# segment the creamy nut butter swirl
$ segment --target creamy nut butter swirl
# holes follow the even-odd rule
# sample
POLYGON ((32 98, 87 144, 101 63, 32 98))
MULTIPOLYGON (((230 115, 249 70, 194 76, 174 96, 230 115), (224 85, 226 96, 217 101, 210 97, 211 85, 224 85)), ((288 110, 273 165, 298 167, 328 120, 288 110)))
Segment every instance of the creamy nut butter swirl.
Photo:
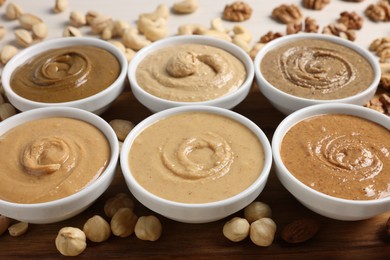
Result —
POLYGON ((102 132, 90 124, 76 119, 55 117, 31 121, 15 127, 0 137, 0 164, 2 168, 0 175, 0 199, 20 203, 31 203, 46 202, 65 197, 77 192, 98 178, 107 166, 110 155, 110 148, 107 140, 102 132))
POLYGON ((389 130, 377 124, 361 118, 348 115, 335 114, 333 115, 324 115, 313 117, 298 123, 289 130, 283 140, 281 148, 282 160, 291 173, 306 185, 326 194, 337 197, 355 200, 365 200, 378 199, 390 196, 390 134, 389 130))
POLYGON ((168 117, 160 120, 143 130, 136 138, 129 153, 129 167, 136 180, 146 189, 160 197, 174 201, 190 203, 205 203, 228 198, 237 194, 251 185, 258 177, 264 165, 264 155, 262 145, 254 134, 245 126, 229 118, 215 114, 200 112, 189 112, 168 117))
POLYGON ((154 52, 147 56, 140 63, 136 71, 136 78, 139 85, 148 92, 154 95, 165 99, 177 101, 188 102, 204 101, 217 98, 233 91, 240 87, 245 80, 246 76, 246 70, 242 62, 237 58, 231 54, 219 48, 205 45, 193 44, 183 44, 163 48, 154 52))
POLYGON ((116 57, 108 51, 98 47, 90 46, 70 46, 57 49, 49 50, 33 57, 25 63, 18 67, 12 75, 10 84, 12 89, 19 95, 25 98, 35 101, 51 103, 64 102, 76 100, 88 97, 98 93, 111 85, 117 78, 120 72, 120 64, 116 57))
POLYGON ((265 55, 261 64, 261 70, 266 80, 279 89, 290 94, 306 98, 317 99, 336 99, 343 98, 354 95, 366 89, 372 82, 374 78, 374 73, 372 67, 364 57, 355 51, 339 44, 324 40, 305 39, 291 41, 275 48, 265 55))

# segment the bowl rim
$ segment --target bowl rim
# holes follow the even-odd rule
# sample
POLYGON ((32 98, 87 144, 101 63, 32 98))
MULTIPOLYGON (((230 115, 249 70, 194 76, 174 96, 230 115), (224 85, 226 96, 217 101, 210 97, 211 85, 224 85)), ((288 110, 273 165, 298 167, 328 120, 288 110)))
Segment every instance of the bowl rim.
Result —
POLYGON ((120 155, 120 162, 123 174, 126 182, 130 182, 137 191, 141 192, 146 197, 156 202, 160 205, 166 205, 183 208, 201 209, 217 207, 222 207, 236 202, 244 198, 255 191, 261 184, 266 184, 272 165, 272 149, 267 137, 261 129, 253 122, 249 119, 238 113, 227 109, 217 107, 200 105, 188 105, 190 106, 185 106, 170 108, 151 115, 136 125, 123 142, 122 149, 120 155), (203 112, 215 114, 227 117, 233 120, 237 121, 245 126, 254 133, 262 145, 264 154, 264 165, 257 179, 249 186, 244 190, 237 194, 228 198, 216 201, 204 203, 192 203, 178 202, 159 197, 146 189, 135 179, 131 173, 129 165, 128 156, 132 144, 137 136, 145 129, 156 122, 160 120, 171 116, 189 112, 203 112))
MULTIPOLYGON (((28 122, 43 118, 62 117, 74 118, 88 123, 94 126, 102 132, 106 138, 110 146, 111 153, 107 166, 98 178, 77 192, 68 196, 58 199, 46 202, 34 203, 22 203, 12 202, 0 199, 0 206, 3 207, 22 208, 26 210, 51 208, 63 204, 67 204, 71 202, 76 202, 81 198, 86 197, 97 187, 103 184, 115 173, 115 169, 117 165, 119 154, 119 144, 115 132, 106 121, 94 113, 78 108, 56 106, 58 107, 45 107, 33 109, 17 114, 2 121, 0 125, 0 129, 5 127, 6 128, 4 132, 0 133, 1 136, 13 128, 22 124, 28 122), (3 126, 9 124, 14 126, 3 126)), ((79 207, 83 206, 81 203, 79 207)))
POLYGON ((128 78, 130 82, 130 86, 143 95, 154 102, 159 102, 171 107, 185 105, 215 105, 226 101, 237 95, 243 94, 251 87, 255 73, 252 60, 246 52, 236 45, 228 41, 209 36, 201 35, 174 35, 155 42, 143 48, 136 53, 129 64, 128 69, 128 78), (139 64, 146 56, 162 48, 173 45, 174 44, 202 44, 222 49, 231 54, 242 62, 246 70, 247 74, 245 79, 241 86, 235 90, 217 98, 203 101, 188 102, 168 100, 154 95, 148 92, 137 83, 136 76, 136 71, 139 64))
POLYGON ((101 39, 89 37, 66 37, 64 38, 53 38, 30 46, 20 51, 6 63, 3 69, 1 78, 3 87, 6 95, 19 102, 20 103, 25 103, 37 107, 48 107, 67 106, 78 107, 85 102, 92 102, 107 95, 113 89, 119 88, 121 86, 121 82, 125 80, 127 72, 128 64, 125 54, 113 45, 108 42, 101 39), (19 95, 13 91, 10 83, 11 77, 14 71, 28 60, 48 50, 57 49, 70 46, 74 46, 76 45, 85 45, 99 47, 108 51, 116 57, 120 65, 120 73, 114 82, 110 86, 95 94, 84 98, 70 101, 53 103, 54 102, 43 102, 31 100, 19 95))
POLYGON ((282 160, 280 154, 280 148, 284 137, 290 128, 303 120, 314 116, 328 114, 344 114, 356 116, 379 124, 388 129, 390 129, 390 117, 387 116, 377 111, 357 105, 344 103, 328 103, 326 104, 319 104, 306 107, 292 113, 282 120, 282 121, 275 130, 272 140, 272 147, 274 163, 281 169, 283 175, 300 188, 311 193, 316 196, 333 202, 354 205, 368 205, 385 204, 390 202, 390 196, 383 198, 371 200, 354 200, 341 198, 329 195, 316 190, 304 184, 287 169, 282 160))
POLYGON ((348 40, 332 35, 307 33, 303 32, 303 33, 288 35, 275 39, 268 43, 262 48, 259 51, 256 55, 254 61, 255 77, 264 84, 258 88, 265 87, 281 96, 284 96, 294 100, 294 102, 303 102, 313 104, 323 104, 333 102, 340 102, 349 103, 357 99, 359 99, 367 95, 374 89, 376 89, 379 83, 381 75, 381 71, 379 63, 369 51, 359 46, 348 40), (362 91, 351 96, 335 99, 313 99, 297 96, 283 91, 275 87, 265 79, 261 70, 260 65, 264 56, 271 50, 293 40, 301 40, 304 39, 315 39, 328 41, 350 48, 366 59, 371 66, 374 73, 374 78, 368 87, 362 91))

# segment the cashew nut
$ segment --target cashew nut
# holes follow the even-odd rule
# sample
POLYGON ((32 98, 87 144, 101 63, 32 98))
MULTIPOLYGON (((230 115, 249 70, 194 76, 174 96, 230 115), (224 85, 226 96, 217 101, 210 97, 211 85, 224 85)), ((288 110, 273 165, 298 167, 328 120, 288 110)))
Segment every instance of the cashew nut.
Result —
POLYGON ((176 2, 173 6, 173 11, 177 13, 183 14, 187 14, 192 13, 196 11, 198 7, 198 3, 197 0, 182 0, 184 1, 176 2))
POLYGON ((238 37, 245 41, 245 42, 250 43, 253 37, 253 35, 248 29, 241 25, 235 25, 233 28, 234 37, 238 37))
POLYGON ((145 24, 144 25, 143 32, 146 38, 151 41, 156 41, 165 37, 166 37, 168 30, 167 24, 165 19, 161 18, 158 18, 158 19, 154 21, 149 19, 144 19, 145 24))
POLYGON ((195 34, 206 35, 204 36, 209 36, 221 39, 223 40, 232 41, 231 37, 227 34, 227 33, 211 29, 212 30, 208 30, 201 32, 199 32, 195 31, 195 34))
POLYGON ((265 45, 265 43, 256 43, 251 49, 249 52, 249 54, 253 61, 255 58, 255 57, 262 47, 263 48, 265 45))
POLYGON ((212 19, 210 25, 212 26, 210 27, 213 31, 214 30, 222 32, 228 32, 228 30, 226 30, 223 26, 222 21, 223 20, 219 17, 212 19))
POLYGON ((159 4, 161 5, 158 5, 154 13, 159 17, 166 19, 169 17, 169 10, 168 6, 164 4, 159 4))
POLYGON ((178 30, 178 34, 181 35, 186 35, 201 34, 201 32, 204 32, 208 30, 205 26, 197 24, 186 24, 179 26, 178 30))
POLYGON ((233 43, 242 49, 246 52, 249 52, 251 49, 251 47, 248 42, 247 42, 241 38, 239 37, 233 37, 232 43, 233 43))
POLYGON ((141 37, 141 35, 139 35, 137 29, 135 28, 128 28, 130 29, 126 29, 123 35, 123 42, 125 46, 134 50, 137 51, 150 44, 152 42, 148 40, 141 37))

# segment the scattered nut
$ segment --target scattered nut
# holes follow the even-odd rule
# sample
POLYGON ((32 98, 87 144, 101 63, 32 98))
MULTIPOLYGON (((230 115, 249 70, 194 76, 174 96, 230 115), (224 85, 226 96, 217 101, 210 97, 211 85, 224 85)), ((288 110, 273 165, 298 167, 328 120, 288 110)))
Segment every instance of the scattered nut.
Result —
POLYGON ((112 20, 111 16, 99 14, 98 16, 93 19, 90 25, 92 30, 95 34, 99 34, 102 33, 105 28, 111 24, 112 24, 112 20))
POLYGON ((379 96, 377 95, 375 95, 365 106, 371 109, 373 109, 381 113, 383 113, 385 114, 386 112, 381 101, 379 100, 379 96))
POLYGON ((112 218, 119 209, 124 208, 128 208, 132 210, 134 207, 134 203, 133 201, 127 194, 123 193, 118 193, 113 197, 108 199, 105 204, 104 207, 104 211, 107 217, 112 218))
POLYGON ((0 121, 2 121, 16 114, 16 109, 9 103, 4 103, 0 105, 0 121))
POLYGON ((86 242, 86 237, 83 231, 80 229, 73 227, 65 227, 61 229, 60 230, 55 240, 55 244, 57 249, 62 255, 67 256, 76 256, 82 253, 85 249, 87 245, 86 242))
POLYGON ((46 24, 42 22, 36 24, 34 24, 32 28, 33 37, 36 39, 40 39, 41 40, 46 38, 48 34, 48 28, 46 24))
POLYGON ((253 10, 252 9, 248 4, 242 1, 237 1, 233 3, 225 6, 223 13, 223 19, 230 21, 239 22, 241 22, 250 19, 253 10))
POLYGON ((24 29, 18 29, 13 33, 15 33, 15 37, 16 41, 19 45, 23 47, 27 47, 31 45, 33 43, 33 39, 31 33, 28 31, 24 29))
POLYGON ((312 219, 310 219, 304 218, 306 219, 302 219, 296 220, 286 225, 283 229, 281 233, 281 236, 283 240, 289 243, 301 243, 306 241, 310 239, 318 232, 319 228, 319 224, 316 220, 312 219))
POLYGON ((5 216, 1 215, 0 216, 0 236, 7 230, 11 223, 11 219, 5 216))
POLYGON ((113 36, 116 37, 114 36, 122 37, 125 30, 129 28, 130 26, 126 21, 122 20, 115 20, 113 23, 113 36))
POLYGON ((255 58, 255 57, 262 47, 263 48, 265 45, 265 43, 256 43, 249 52, 249 54, 252 60, 256 59, 255 58))
POLYGON ((305 26, 304 31, 308 33, 317 33, 319 29, 319 26, 316 19, 310 17, 306 17, 305 20, 305 26))
POLYGON ((86 16, 82 13, 78 11, 72 11, 70 14, 69 20, 69 24, 74 27, 78 28, 87 24, 86 16))
POLYGON ((298 6, 294 4, 289 5, 285 4, 283 4, 273 9, 272 14, 271 14, 274 19, 281 22, 286 24, 292 22, 299 22, 302 18, 303 16, 298 6))
POLYGON ((133 28, 129 28, 127 29, 126 29, 123 35, 123 43, 125 46, 134 50, 137 51, 150 44, 152 42, 150 41, 142 38, 140 34, 139 36, 137 29, 133 28))
POLYGON ((372 4, 368 5, 364 12, 365 15, 371 20, 375 22, 379 22, 381 21, 385 22, 390 21, 390 4, 389 2, 385 0, 381 0, 375 4, 372 4))
POLYGON ((91 10, 87 12, 85 16, 86 18, 87 25, 92 25, 93 20, 100 15, 98 12, 92 11, 91 10))
POLYGON ((1 51, 0 55, 0 59, 2 64, 6 64, 18 51, 18 50, 15 46, 11 45, 5 45, 1 51))
POLYGON ((28 223, 26 222, 19 222, 17 223, 12 225, 8 227, 9 234, 14 237, 17 237, 22 235, 26 233, 28 229, 28 223))
POLYGON ((338 19, 338 23, 340 23, 344 24, 347 28, 348 29, 359 30, 362 28, 363 22, 363 18, 355 12, 349 12, 345 11, 341 13, 340 14, 340 18, 338 19))
POLYGON ((120 141, 124 141, 129 132, 134 128, 134 124, 131 121, 119 119, 114 119, 113 121, 112 119, 109 123, 115 132, 117 136, 120 141))
POLYGON ((181 35, 188 35, 199 34, 199 32, 203 32, 208 30, 205 26, 197 24, 185 24, 178 27, 178 34, 181 35))
POLYGON ((142 240, 151 241, 155 241, 159 239, 162 233, 162 227, 161 223, 158 218, 152 215, 148 216, 141 216, 137 221, 134 230, 134 232, 137 238, 142 240))
POLYGON ((356 39, 356 34, 354 30, 349 30, 344 24, 340 23, 334 23, 328 25, 323 28, 323 34, 327 34, 337 36, 348 40, 353 41, 356 39))
POLYGON ((251 203, 244 209, 244 216, 246 220, 250 223, 262 218, 271 218, 272 214, 271 208, 270 208, 268 204, 259 201, 255 201, 251 203))
POLYGON ((60 13, 64 11, 68 6, 68 0, 56 0, 55 3, 55 5, 53 9, 54 13, 60 13))
POLYGON ((244 239, 249 235, 250 228, 250 224, 248 222, 245 218, 235 217, 233 218, 224 224, 223 229, 223 233, 225 237, 231 241, 236 242, 242 241, 244 239))
POLYGON ((234 36, 232 40, 232 44, 233 43, 242 49, 246 52, 249 52, 251 49, 251 47, 248 42, 247 42, 242 38, 238 36, 234 36))
POLYGON ((327 5, 330 3, 330 0, 302 0, 302 3, 303 7, 314 10, 321 10, 327 5))
POLYGON ((253 243, 259 246, 261 246, 266 247, 271 245, 274 239, 277 227, 276 224, 272 219, 268 218, 263 218, 255 221, 250 225, 250 238, 253 243))
POLYGON ((154 21, 150 20, 146 20, 146 21, 150 21, 151 23, 145 26, 143 33, 146 38, 148 40, 153 42, 161 39, 165 37, 167 37, 166 36, 168 32, 168 28, 166 20, 167 19, 159 18, 158 19, 154 21))
POLYGON ((233 28, 234 38, 236 38, 238 37, 245 41, 245 42, 250 43, 252 41, 253 35, 248 29, 241 25, 235 25, 233 28))
POLYGON ((0 25, 0 40, 3 39, 6 33, 6 28, 2 25, 0 25))
POLYGON ((195 34, 204 35, 221 39, 223 40, 232 41, 231 37, 227 33, 214 30, 207 30, 203 31, 196 31, 195 34))
POLYGON ((31 30, 34 24, 40 23, 43 22, 42 19, 30 13, 22 13, 18 19, 19 23, 20 23, 21 27, 27 30, 31 30))
POLYGON ((23 11, 20 6, 12 2, 8 4, 6 8, 6 17, 10 20, 15 20, 19 18, 22 15, 23 11))
POLYGON ((122 238, 130 236, 134 231, 135 226, 138 219, 138 217, 133 213, 132 209, 128 208, 120 208, 114 215, 111 220, 111 229, 112 233, 116 236, 122 237, 122 238))
POLYGON ((65 37, 81 37, 82 35, 81 31, 77 28, 72 26, 67 26, 66 28, 65 26, 62 36, 65 37))
POLYGON ((302 31, 303 26, 301 22, 291 22, 287 23, 286 30, 286 34, 288 34, 286 35, 295 34, 302 31))
POLYGON ((262 43, 267 43, 275 39, 283 36, 283 34, 282 33, 269 31, 269 32, 262 36, 260 38, 259 42, 262 43))
POLYGON ((225 29, 222 23, 222 19, 219 17, 212 19, 210 23, 210 29, 222 32, 225 32, 229 31, 225 29))
POLYGON ((111 230, 110 225, 105 219, 98 215, 95 215, 87 220, 84 225, 83 227, 83 231, 88 239, 94 242, 102 242, 106 240, 110 237, 111 233, 111 230))
MULTIPOLYGON (((130 62, 136 53, 135 51, 129 48, 126 48, 125 51, 125 55, 128 63, 129 62, 130 62)), ((121 141, 120 142, 121 144, 121 141)))
POLYGON ((172 8, 175 13, 183 14, 187 14, 195 12, 198 8, 198 4, 197 0, 181 0, 181 1, 174 3, 173 8, 172 8))
MULTIPOLYGON (((380 38, 376 39, 370 44, 369 49, 374 52, 376 53, 376 55, 380 57, 381 66, 387 66, 386 63, 390 63, 390 37, 382 37, 384 38, 380 38)), ((389 70, 388 68, 387 73, 390 73, 390 69, 389 70)), ((383 73, 383 67, 382 69, 382 75, 383 73)))

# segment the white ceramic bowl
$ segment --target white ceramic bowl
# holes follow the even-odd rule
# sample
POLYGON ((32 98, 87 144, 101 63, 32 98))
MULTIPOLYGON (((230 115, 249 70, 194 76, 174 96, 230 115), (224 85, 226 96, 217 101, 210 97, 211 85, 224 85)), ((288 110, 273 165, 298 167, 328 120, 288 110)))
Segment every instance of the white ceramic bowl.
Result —
POLYGON ((212 37, 197 35, 192 35, 190 36, 175 36, 166 38, 155 42, 148 46, 141 49, 130 62, 128 70, 128 76, 133 93, 137 100, 151 111, 156 112, 169 108, 187 105, 207 105, 220 107, 230 109, 239 104, 248 94, 253 82, 254 73, 253 62, 247 53, 237 46, 225 40, 223 40, 212 37), (236 90, 221 97, 207 101, 191 102, 183 102, 167 100, 153 95, 144 90, 138 83, 135 76, 137 68, 141 61, 148 55, 162 48, 176 44, 201 44, 216 47, 224 50, 230 53, 239 59, 245 66, 247 74, 246 78, 241 87, 236 90))
MULTIPOLYGON (((376 91, 380 80, 381 72, 378 60, 370 53, 353 42, 338 37, 319 34, 302 33, 298 34, 284 36, 267 43, 257 54, 254 61, 255 79, 259 89, 262 93, 270 102, 274 107, 284 114, 287 115, 297 110, 311 105, 329 103, 347 103, 359 105, 364 105, 372 98, 376 91), (371 65, 374 71, 374 79, 370 85, 363 91, 355 95, 344 98, 328 100, 309 99, 292 95, 278 89, 268 82, 264 77, 260 68, 260 65, 265 55, 271 50, 283 44, 302 39, 314 39, 330 41, 350 48, 354 50, 365 58, 371 65)), ((281 72, 274 77, 282 77, 281 72)))
POLYGON ((282 160, 280 154, 280 149, 282 141, 285 135, 291 127, 302 120, 316 115, 327 114, 347 114, 363 118, 379 124, 390 130, 390 117, 373 110, 358 105, 333 103, 310 106, 295 112, 285 118, 276 129, 272 141, 272 148, 275 168, 277 176, 285 188, 305 206, 318 214, 331 218, 339 220, 349 220, 349 221, 366 219, 390 211, 390 197, 373 200, 353 200, 343 199, 324 194, 309 187, 301 182, 287 169, 282 160))
POLYGON ((126 57, 120 50, 113 45, 105 41, 90 37, 69 37, 65 38, 62 38, 47 40, 29 47, 16 54, 5 66, 2 73, 2 84, 6 95, 11 104, 19 110, 24 111, 36 108, 60 106, 73 107, 83 109, 98 114, 102 114, 122 92, 124 88, 128 64, 126 57), (119 61, 121 68, 118 78, 108 87, 96 94, 82 99, 68 102, 50 103, 33 101, 25 98, 15 93, 10 85, 11 76, 15 69, 24 63, 29 59, 47 50, 70 46, 74 46, 75 45, 86 45, 100 47, 112 53, 119 61))
POLYGON ((272 163, 272 153, 268 139, 259 127, 250 120, 239 114, 229 110, 216 107, 206 106, 183 106, 165 110, 152 115, 141 122, 132 130, 125 140, 123 144, 120 156, 121 169, 128 187, 137 200, 150 209, 166 217, 180 222, 193 223, 204 223, 219 220, 242 209, 258 197, 266 184, 272 163), (246 189, 240 193, 232 197, 219 201, 207 203, 182 203, 164 199, 153 194, 140 185, 133 176, 129 168, 129 164, 128 155, 135 138, 146 128, 157 121, 166 117, 192 111, 199 112, 208 112, 228 117, 239 122, 249 128, 256 135, 264 149, 264 166, 258 178, 246 189))
POLYGON ((96 126, 106 137, 110 145, 111 153, 109 162, 106 168, 99 178, 98 178, 83 189, 76 193, 67 197, 49 202, 29 204, 16 203, 0 200, 0 214, 17 220, 31 223, 42 224, 58 222, 72 217, 80 213, 93 203, 110 185, 115 175, 115 171, 118 164, 119 150, 119 146, 116 135, 108 123, 98 116, 90 112, 79 109, 67 107, 48 107, 35 109, 20 113, 1 122, 0 125, 0 136, 13 128, 21 124, 38 119, 52 117, 67 117, 82 120, 96 126))

